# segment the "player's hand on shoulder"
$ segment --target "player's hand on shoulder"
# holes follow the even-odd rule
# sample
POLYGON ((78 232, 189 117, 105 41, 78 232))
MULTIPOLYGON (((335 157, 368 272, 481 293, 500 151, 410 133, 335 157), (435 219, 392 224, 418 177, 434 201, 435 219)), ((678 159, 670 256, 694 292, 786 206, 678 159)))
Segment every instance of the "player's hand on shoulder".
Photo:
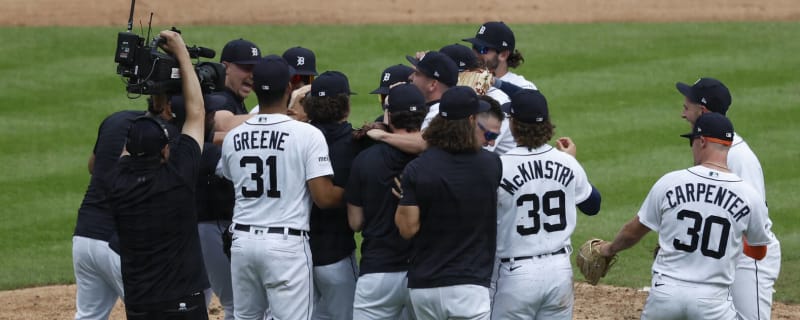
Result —
POLYGON ((556 148, 561 151, 569 154, 574 157, 576 157, 576 146, 574 142, 572 141, 570 137, 561 137, 556 140, 556 148))

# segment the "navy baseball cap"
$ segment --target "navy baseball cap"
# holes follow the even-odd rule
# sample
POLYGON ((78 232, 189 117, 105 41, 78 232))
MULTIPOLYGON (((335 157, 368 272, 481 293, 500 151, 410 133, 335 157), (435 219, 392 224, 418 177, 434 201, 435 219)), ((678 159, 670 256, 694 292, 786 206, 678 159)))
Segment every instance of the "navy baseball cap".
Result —
POLYGON ((129 129, 127 135, 126 149, 130 153, 132 157, 141 158, 160 155, 160 152, 169 141, 169 134, 164 124, 163 124, 156 119, 148 116, 143 116, 134 120, 129 129))
POLYGON ((282 57, 275 55, 268 55, 259 61, 255 66, 253 70, 253 89, 257 95, 260 93, 272 93, 278 91, 282 92, 285 91, 290 82, 291 78, 294 74, 294 70, 282 57))
POLYGON ((393 84, 401 82, 407 82, 410 76, 414 73, 414 69, 410 67, 400 64, 388 67, 384 70, 381 76, 381 80, 378 88, 369 93, 374 94, 389 94, 390 89, 388 88, 393 84))
POLYGON ((386 109, 391 113, 394 113, 403 111, 420 112, 427 112, 427 107, 425 103, 425 99, 420 90, 414 85, 409 83, 405 83, 394 87, 389 90, 386 109))
POLYGON ((476 33, 475 37, 462 40, 472 43, 474 46, 483 47, 488 47, 500 51, 508 50, 513 52, 515 45, 515 39, 514 34, 510 28, 502 21, 491 21, 483 24, 476 33))
POLYGON ((705 137, 709 141, 728 146, 732 145, 734 130, 733 126, 729 119, 723 115, 718 113, 704 113, 696 120, 691 133, 681 135, 682 137, 687 138, 691 141, 695 138, 701 136, 705 137))
POLYGON ((458 80, 458 68, 455 62, 451 58, 444 54, 436 51, 429 51, 419 60, 410 56, 406 57, 408 61, 412 63, 417 69, 419 71, 429 77, 439 81, 450 87, 455 86, 458 80))
POLYGON ((549 113, 546 99, 538 90, 524 89, 517 92, 510 97, 511 102, 510 102, 508 112, 515 121, 532 124, 545 122, 545 121, 549 120, 549 113))
POLYGON ((732 101, 730 93, 727 87, 717 79, 711 78, 701 78, 691 85, 680 82, 676 83, 676 89, 691 101, 705 106, 708 110, 725 115, 732 101))
POLYGON ((291 48, 285 51, 282 56, 296 71, 296 75, 317 75, 315 54, 310 50, 299 46, 297 47, 291 48))
POLYGON ((253 65, 257 64, 261 57, 261 51, 258 46, 251 42, 240 38, 241 39, 229 41, 223 49, 220 58, 220 62, 225 62, 225 61, 238 64, 253 65))
POLYGON ((464 119, 472 115, 489 110, 490 106, 488 103, 481 104, 477 95, 472 87, 462 86, 455 86, 444 92, 441 98, 439 107, 440 109, 439 115, 448 120, 453 120, 464 119))
POLYGON ((474 69, 479 67, 479 63, 476 55, 474 51, 470 48, 463 45, 457 44, 452 44, 441 48, 439 51, 444 54, 451 58, 456 63, 458 68, 460 72, 465 70, 474 69))
POLYGON ((325 71, 317 77, 311 85, 310 95, 316 97, 330 97, 342 94, 346 94, 351 95, 356 93, 350 91, 349 83, 347 77, 342 73, 338 71, 325 71))

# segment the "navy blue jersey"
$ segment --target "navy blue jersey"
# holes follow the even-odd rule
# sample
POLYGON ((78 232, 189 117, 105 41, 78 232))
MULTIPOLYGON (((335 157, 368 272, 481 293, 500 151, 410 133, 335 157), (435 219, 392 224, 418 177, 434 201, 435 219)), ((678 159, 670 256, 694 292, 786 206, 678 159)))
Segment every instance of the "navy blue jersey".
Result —
POLYGON ((151 304, 183 297, 209 287, 204 267, 198 234, 194 200, 194 189, 197 181, 200 162, 200 148, 191 137, 183 135, 175 148, 171 148, 169 161, 163 164, 156 160, 144 161, 136 160, 129 156, 121 158, 116 168, 104 178, 108 186, 109 198, 114 215, 119 238, 121 265, 126 304, 131 305, 151 304))
POLYGON ((391 191, 394 184, 394 178, 399 176, 407 163, 416 157, 384 143, 378 143, 360 153, 353 162, 353 167, 347 186, 345 196, 348 203, 362 208, 364 217, 362 235, 360 270, 360 274, 407 271, 408 267, 408 260, 410 253, 410 242, 402 238, 394 221, 396 209, 399 200, 391 191))
POLYGON ((82 203, 79 209, 74 235, 100 240, 108 241, 112 234, 114 229, 113 217, 110 212, 109 205, 101 188, 98 178, 109 172, 117 162, 125 145, 128 129, 134 119, 144 115, 145 111, 119 111, 105 118, 99 128, 93 152, 95 157, 92 175, 82 203))
MULTIPOLYGON (((314 266, 321 266, 336 262, 350 255, 355 248, 354 234, 348 223, 346 206, 332 209, 321 209, 313 204, 310 220, 310 244, 314 266)), ((332 124, 313 124, 324 134, 329 150, 329 155, 334 174, 333 184, 345 188, 350 174, 352 162, 359 150, 352 138, 353 128, 349 122, 332 124)))
POLYGON ((483 150, 477 153, 450 154, 436 147, 430 147, 417 158, 408 164, 403 173, 403 186, 404 196, 398 205, 418 206, 420 210, 420 229, 412 240, 413 250, 408 276, 408 288, 427 288, 471 284, 489 287, 496 247, 496 220, 497 190, 501 178, 502 166, 500 159, 496 154, 483 150))
POLYGON ((213 143, 205 143, 201 157, 200 171, 196 187, 196 198, 198 222, 223 220, 230 221, 232 217, 235 198, 232 181, 215 175, 216 168, 221 156, 221 148, 213 143))
POLYGON ((248 113, 244 103, 244 100, 228 88, 226 86, 225 90, 209 94, 210 96, 223 97, 225 102, 219 102, 222 100, 216 99, 206 99, 206 101, 214 101, 204 105, 207 113, 211 113, 222 110, 226 110, 229 111, 235 115, 240 115, 248 113))

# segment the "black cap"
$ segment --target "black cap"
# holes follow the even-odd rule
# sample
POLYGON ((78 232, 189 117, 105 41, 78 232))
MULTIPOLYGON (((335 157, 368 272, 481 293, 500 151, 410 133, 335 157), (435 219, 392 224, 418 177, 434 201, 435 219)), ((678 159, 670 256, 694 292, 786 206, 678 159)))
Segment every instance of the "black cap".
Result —
POLYGON ((374 94, 389 94, 389 87, 393 84, 400 82, 407 82, 409 78, 414 71, 414 69, 410 67, 400 64, 392 66, 385 69, 381 75, 381 79, 378 88, 369 93, 374 94))
POLYGON ((253 89, 257 95, 260 93, 272 93, 278 91, 283 92, 289 84, 292 76, 294 75, 294 71, 282 57, 275 55, 270 55, 263 58, 253 69, 253 89))
POLYGON ((728 146, 732 144, 734 133, 733 125, 728 118, 721 114, 717 113, 704 113, 696 120, 691 133, 680 135, 691 140, 699 136, 706 137, 709 141, 728 146))
POLYGON ((310 95, 316 97, 332 97, 343 93, 349 95, 356 94, 350 91, 349 83, 347 77, 342 73, 338 71, 325 71, 317 77, 311 85, 310 95))
POLYGON ((479 63, 476 55, 474 51, 470 48, 463 45, 457 44, 452 44, 441 48, 439 51, 444 54, 451 58, 457 65, 459 71, 462 71, 477 68, 479 67, 479 63))
POLYGON ((414 85, 409 83, 405 83, 396 86, 390 89, 387 101, 387 109, 390 113, 394 113, 403 111, 420 112, 427 112, 427 107, 425 103, 425 99, 420 90, 414 85))
POLYGON ((717 79, 711 78, 701 78, 691 85, 679 82, 676 83, 676 89, 693 102, 703 105, 710 111, 725 115, 732 101, 730 93, 727 87, 717 79))
POLYGON ((261 56, 261 51, 258 46, 251 42, 243 39, 236 40, 233 40, 227 43, 223 49, 220 58, 220 63, 225 61, 238 64, 248 64, 252 65, 257 64, 261 56))
POLYGON ((458 68, 455 62, 451 58, 444 54, 436 51, 429 51, 419 60, 413 57, 407 56, 407 60, 416 66, 417 70, 429 77, 437 80, 451 87, 456 85, 458 80, 458 68))
POLYGON ((501 51, 508 50, 513 52, 515 45, 515 38, 513 33, 509 27, 502 21, 485 22, 478 30, 474 38, 463 39, 463 40, 471 43, 476 46, 487 47, 501 51))
POLYGON ((297 47, 291 48, 285 51, 282 56, 296 71, 296 75, 317 75, 315 54, 310 50, 299 46, 297 47))
POLYGON ((537 123, 541 123, 549 120, 549 113, 546 99, 538 90, 524 89, 517 92, 510 97, 511 102, 510 103, 508 112, 515 121, 532 124, 537 123))
POLYGON ((164 124, 160 122, 156 119, 148 116, 143 116, 134 120, 127 133, 127 139, 126 148, 132 157, 140 158, 158 156, 163 148, 169 141, 169 134, 164 124))
POLYGON ((477 113, 490 110, 488 102, 482 105, 474 89, 466 86, 455 86, 444 92, 441 98, 439 107, 440 109, 439 115, 448 120, 454 120, 463 119, 477 113))

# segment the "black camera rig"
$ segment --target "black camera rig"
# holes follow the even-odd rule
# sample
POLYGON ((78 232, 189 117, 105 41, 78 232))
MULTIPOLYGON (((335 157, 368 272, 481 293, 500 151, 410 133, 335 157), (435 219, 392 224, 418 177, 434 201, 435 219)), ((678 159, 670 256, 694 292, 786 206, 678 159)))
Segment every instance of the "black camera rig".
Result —
MULTIPOLYGON (((158 51, 161 37, 155 37, 150 43, 146 44, 146 39, 132 32, 135 0, 131 0, 131 8, 127 31, 118 33, 115 61, 118 65, 116 73, 125 78, 127 93, 141 95, 164 94, 180 94, 182 87, 179 65, 177 60, 174 56, 158 51)), ((225 66, 219 63, 209 62, 200 62, 198 58, 213 58, 215 54, 214 50, 197 46, 187 47, 191 58, 198 59, 194 66, 202 91, 206 93, 223 90, 225 86, 225 66)), ((148 26, 148 38, 152 19, 152 12, 148 26)), ((180 33, 174 26, 173 31, 180 33)))

